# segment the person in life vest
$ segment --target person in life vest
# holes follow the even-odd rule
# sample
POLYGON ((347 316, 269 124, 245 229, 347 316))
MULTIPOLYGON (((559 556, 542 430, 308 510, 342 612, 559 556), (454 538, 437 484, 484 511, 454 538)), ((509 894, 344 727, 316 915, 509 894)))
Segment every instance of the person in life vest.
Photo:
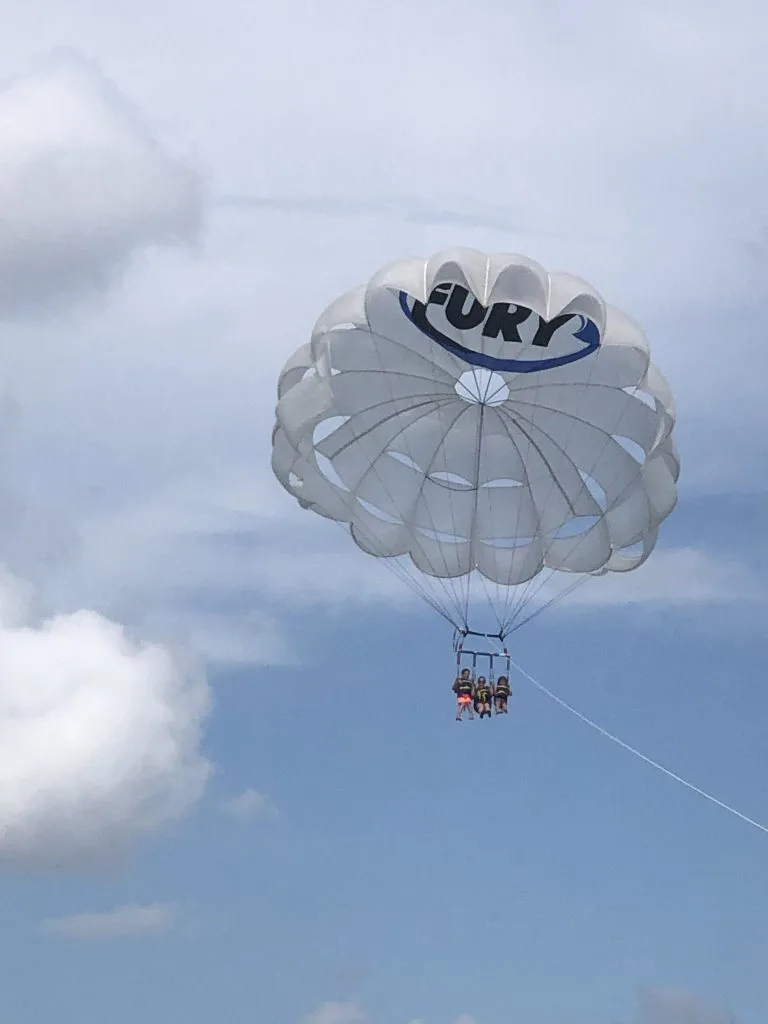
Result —
POLYGON ((492 689, 485 676, 478 676, 475 691, 474 706, 481 719, 485 716, 491 718, 491 711, 492 689))
POLYGON ((511 694, 511 688, 507 676, 501 675, 498 679, 494 688, 494 701, 496 714, 504 714, 508 713, 508 700, 511 694))
POLYGON ((473 704, 475 692, 475 685, 468 668, 464 668, 454 682, 452 688, 457 698, 456 720, 460 721, 463 715, 464 711, 468 711, 468 717, 472 720, 474 716, 473 709, 473 704))

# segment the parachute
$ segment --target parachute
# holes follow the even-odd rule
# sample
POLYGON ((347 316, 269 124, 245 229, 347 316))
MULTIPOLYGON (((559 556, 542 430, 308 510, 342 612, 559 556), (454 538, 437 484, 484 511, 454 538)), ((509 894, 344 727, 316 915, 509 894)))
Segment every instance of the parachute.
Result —
POLYGON ((670 388, 652 362, 642 329, 577 276, 551 272, 521 255, 487 255, 473 250, 451 249, 428 258, 397 261, 331 304, 317 320, 310 341, 296 351, 280 372, 271 464, 280 483, 306 509, 343 525, 359 548, 387 564, 463 635, 478 632, 501 639, 589 577, 634 570, 652 554, 661 524, 676 505, 679 462, 672 435, 676 415, 670 388))

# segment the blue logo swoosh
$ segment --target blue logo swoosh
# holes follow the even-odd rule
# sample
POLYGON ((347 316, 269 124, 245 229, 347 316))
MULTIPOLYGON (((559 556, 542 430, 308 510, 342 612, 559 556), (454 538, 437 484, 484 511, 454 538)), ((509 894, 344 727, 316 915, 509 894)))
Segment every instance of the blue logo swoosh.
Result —
POLYGON ((409 307, 408 302, 411 298, 407 292, 399 291, 399 301, 402 311, 408 319, 419 331, 446 350, 463 361, 490 370, 527 373, 537 372, 562 366, 586 357, 600 347, 600 333, 596 324, 581 314, 572 314, 580 320, 580 327, 571 335, 583 343, 583 347, 571 353, 537 360, 515 359, 506 359, 493 356, 468 348, 456 342, 442 333, 427 320, 426 314, 427 304, 412 299, 413 306, 409 307))

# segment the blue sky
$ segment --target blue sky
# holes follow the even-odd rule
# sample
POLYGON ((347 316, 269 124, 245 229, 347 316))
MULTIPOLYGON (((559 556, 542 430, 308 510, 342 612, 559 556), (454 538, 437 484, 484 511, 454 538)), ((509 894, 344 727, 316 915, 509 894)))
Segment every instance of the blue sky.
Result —
POLYGON ((277 373, 328 302, 391 260, 456 245, 517 252, 583 276, 642 323, 677 399, 682 498, 647 566, 542 616, 513 638, 515 659, 539 681, 610 731, 745 814, 767 824, 765 570, 768 564, 763 322, 767 74, 758 46, 768 27, 761 5, 644 4, 642 12, 608 3, 474 6, 360 2, 208 5, 9 0, 0 44, 0 342, 3 354, 0 485, 0 941, 3 1015, 15 1023, 376 1024, 762 1024, 768 1004, 766 837, 611 744, 518 677, 509 718, 456 726, 452 715, 450 629, 332 526, 298 510, 268 469, 277 373))

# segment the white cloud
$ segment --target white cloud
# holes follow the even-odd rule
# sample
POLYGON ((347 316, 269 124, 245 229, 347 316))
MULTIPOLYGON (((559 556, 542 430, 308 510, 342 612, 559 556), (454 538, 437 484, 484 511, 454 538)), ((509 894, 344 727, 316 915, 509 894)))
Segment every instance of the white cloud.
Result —
POLYGON ((77 939, 105 940, 120 938, 134 938, 168 931, 174 924, 176 913, 172 906, 161 904, 150 905, 128 905, 108 912, 98 913, 84 913, 43 921, 40 930, 46 935, 77 939))
POLYGON ((30 594, 8 577, 0 579, 0 675, 4 681, 0 694, 0 858, 28 867, 103 863, 125 854, 133 841, 190 811, 202 794, 211 768, 200 752, 201 729, 210 707, 210 693, 203 675, 163 646, 141 644, 130 639, 123 627, 89 610, 60 614, 36 624, 30 612, 30 594))
POLYGON ((636 1019, 637 1024, 737 1024, 736 1017, 724 1008, 715 1006, 684 990, 669 988, 645 988, 638 993, 638 1007, 636 1019))
POLYGON ((222 801, 221 806, 222 810, 231 817, 243 822, 275 817, 278 812, 271 799, 265 794, 253 788, 249 787, 239 794, 222 801))
POLYGON ((303 1019, 303 1024, 367 1024, 369 1017, 359 1005, 355 1003, 328 1002, 303 1019))
POLYGON ((768 592, 759 577, 744 564, 731 558, 719 557, 709 552, 692 548, 657 549, 643 566, 628 573, 615 573, 589 580, 568 599, 572 607, 621 604, 652 604, 659 607, 726 604, 736 602, 760 602, 768 599, 768 592))
POLYGON ((149 245, 188 242, 196 235, 201 215, 201 199, 198 184, 190 171, 163 153, 135 112, 93 65, 74 55, 60 55, 48 61, 36 71, 7 84, 0 94, 0 220, 0 313, 36 308, 42 303, 69 298, 104 286, 137 250, 149 245))
POLYGON ((472 1016, 467 1014, 463 1014, 457 1019, 456 1024, 477 1024, 476 1019, 472 1016))
POLYGON ((285 622, 290 611, 323 608, 326 614, 366 605, 413 608, 414 597, 406 587, 378 561, 359 552, 341 530, 302 511, 280 493, 278 485, 262 473, 226 475, 218 472, 207 479, 185 479, 139 504, 80 521, 79 549, 56 571, 46 572, 46 593, 55 607, 88 605, 109 608, 111 614, 155 637, 189 647, 218 667, 293 663, 301 656, 285 622))

